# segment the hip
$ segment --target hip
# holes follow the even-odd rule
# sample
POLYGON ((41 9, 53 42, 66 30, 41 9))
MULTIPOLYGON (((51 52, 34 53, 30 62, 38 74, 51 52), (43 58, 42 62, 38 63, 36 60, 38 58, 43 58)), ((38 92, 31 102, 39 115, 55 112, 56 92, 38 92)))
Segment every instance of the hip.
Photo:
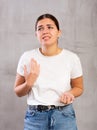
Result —
POLYGON ((32 108, 28 106, 25 117, 24 122, 25 120, 24 124, 24 128, 26 129, 23 130, 30 130, 26 128, 30 127, 31 127, 32 130, 51 130, 49 129, 54 128, 56 130, 77 130, 76 123, 76 119, 75 112, 73 108, 72 104, 69 105, 60 107, 58 107, 51 109, 46 109, 41 111, 37 109, 37 107, 34 108, 33 106, 32 108))

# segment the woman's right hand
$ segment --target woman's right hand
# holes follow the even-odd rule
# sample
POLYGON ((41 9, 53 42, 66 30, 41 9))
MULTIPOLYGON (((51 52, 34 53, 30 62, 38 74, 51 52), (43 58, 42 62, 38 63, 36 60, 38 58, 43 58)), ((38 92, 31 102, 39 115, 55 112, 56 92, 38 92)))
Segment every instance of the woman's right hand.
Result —
POLYGON ((36 80, 39 75, 40 71, 40 66, 35 59, 31 59, 30 64, 30 70, 29 74, 27 71, 27 67, 28 66, 24 65, 24 73, 25 81, 27 86, 32 87, 36 80))

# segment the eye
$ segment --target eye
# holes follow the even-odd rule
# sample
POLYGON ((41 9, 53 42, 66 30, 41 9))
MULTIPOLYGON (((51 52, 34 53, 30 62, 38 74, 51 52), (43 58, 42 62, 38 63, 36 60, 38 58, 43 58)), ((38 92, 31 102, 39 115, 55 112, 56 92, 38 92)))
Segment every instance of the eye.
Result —
POLYGON ((37 31, 41 31, 45 28, 42 27, 39 27, 38 26, 37 31))
POLYGON ((48 26, 48 29, 53 29, 53 26, 48 26))

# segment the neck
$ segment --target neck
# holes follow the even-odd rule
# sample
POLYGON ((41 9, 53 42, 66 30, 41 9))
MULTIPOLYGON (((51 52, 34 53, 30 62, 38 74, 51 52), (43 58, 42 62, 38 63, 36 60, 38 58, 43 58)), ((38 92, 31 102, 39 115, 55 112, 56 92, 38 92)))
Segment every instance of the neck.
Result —
POLYGON ((51 56, 56 55, 60 53, 62 49, 57 46, 49 47, 51 46, 47 47, 43 46, 40 48, 40 52, 44 55, 47 56, 51 56))

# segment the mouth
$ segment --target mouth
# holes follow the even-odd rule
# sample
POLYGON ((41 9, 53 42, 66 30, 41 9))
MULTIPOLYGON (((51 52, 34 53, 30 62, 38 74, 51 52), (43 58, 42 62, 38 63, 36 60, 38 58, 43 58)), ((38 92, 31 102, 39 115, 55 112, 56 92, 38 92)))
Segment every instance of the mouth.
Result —
POLYGON ((48 36, 43 36, 42 39, 44 40, 48 40, 52 37, 48 36))

